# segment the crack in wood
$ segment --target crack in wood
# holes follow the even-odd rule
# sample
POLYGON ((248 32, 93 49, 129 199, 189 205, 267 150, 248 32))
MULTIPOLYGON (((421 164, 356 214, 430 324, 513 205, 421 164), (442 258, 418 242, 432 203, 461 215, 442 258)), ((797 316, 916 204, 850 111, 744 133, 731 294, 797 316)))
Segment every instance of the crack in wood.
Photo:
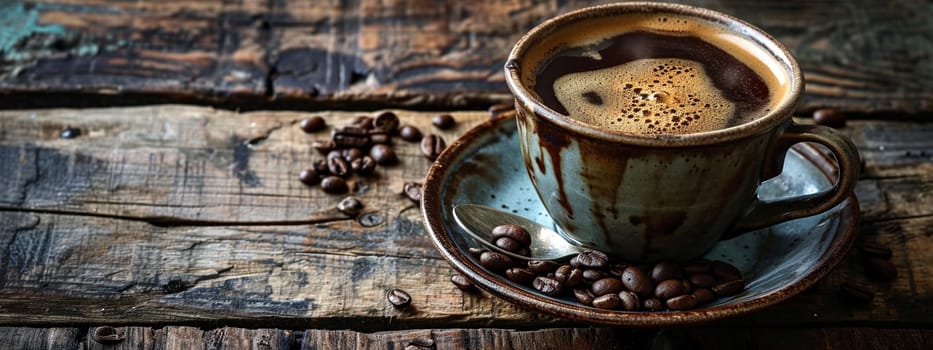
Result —
POLYGON ((0 212, 12 212, 82 216, 143 222, 154 226, 166 228, 191 226, 196 227, 231 226, 281 226, 308 225, 346 221, 352 221, 354 218, 341 213, 334 208, 321 213, 319 217, 302 220, 280 220, 258 221, 233 221, 188 219, 173 217, 151 216, 145 217, 125 215, 96 213, 63 210, 23 208, 0 205, 0 212))

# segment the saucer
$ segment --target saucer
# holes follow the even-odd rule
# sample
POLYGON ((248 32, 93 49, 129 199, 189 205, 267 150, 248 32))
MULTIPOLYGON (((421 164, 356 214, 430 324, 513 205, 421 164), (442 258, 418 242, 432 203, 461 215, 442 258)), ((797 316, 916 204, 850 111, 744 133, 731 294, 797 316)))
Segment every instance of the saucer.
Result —
MULTIPOLYGON (((604 310, 580 304, 572 297, 551 297, 485 269, 468 252, 469 247, 482 247, 457 226, 452 214, 453 205, 473 203, 509 211, 539 223, 553 226, 553 222, 545 210, 528 177, 521 157, 514 117, 504 117, 487 121, 472 129, 449 146, 429 169, 423 189, 422 208, 425 225, 436 247, 453 268, 467 277, 478 287, 501 298, 532 310, 590 323, 616 326, 653 327, 696 324, 748 313, 777 303, 801 292, 817 282, 842 260, 854 241, 859 211, 854 194, 829 211, 813 216, 789 221, 718 243, 705 255, 707 259, 727 261, 738 268, 747 282, 746 290, 736 295, 717 299, 696 309, 684 311, 636 311, 604 310)), ((762 184, 758 193, 760 198, 773 199, 817 192, 830 187, 836 170, 833 160, 809 144, 797 144, 789 151, 785 161, 783 174, 762 184)))

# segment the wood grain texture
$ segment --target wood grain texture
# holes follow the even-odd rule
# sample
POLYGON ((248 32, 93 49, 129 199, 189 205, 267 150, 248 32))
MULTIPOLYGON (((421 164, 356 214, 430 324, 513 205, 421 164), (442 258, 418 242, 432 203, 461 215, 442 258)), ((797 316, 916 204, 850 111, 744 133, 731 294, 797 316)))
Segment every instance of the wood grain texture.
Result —
MULTIPOLYGON (((318 156, 310 148, 310 140, 328 135, 326 131, 307 136, 294 122, 311 115, 323 115, 332 127, 367 112, 263 112, 235 113, 200 107, 160 106, 148 107, 72 110, 25 110, 0 112, 0 258, 0 322, 7 325, 175 323, 261 327, 332 327, 359 330, 381 330, 444 325, 450 327, 539 327, 570 324, 566 321, 525 311, 486 294, 463 294, 447 280, 452 271, 426 238, 416 205, 399 194, 404 181, 420 181, 429 164, 416 145, 397 140, 396 147, 402 162, 359 185, 356 195, 367 205, 362 216, 353 219, 333 209, 340 197, 300 185, 295 174, 318 156), (388 288, 402 288, 414 296, 413 308, 396 311, 384 299, 388 288), (83 136, 67 140, 57 137, 65 125, 81 129, 83 136)), ((930 327, 933 281, 928 261, 933 261, 933 199, 929 169, 933 161, 926 124, 888 121, 854 121, 843 130, 862 148, 866 174, 856 191, 862 206, 861 238, 891 246, 900 278, 889 284, 868 280, 855 254, 814 288, 784 303, 725 324, 746 325, 900 324, 930 327), (879 294, 870 306, 847 306, 838 297, 839 284, 845 281, 864 283, 879 294), (925 156, 893 158, 888 150, 925 156), (906 130, 898 138, 878 130, 906 130)), ((454 112, 458 127, 441 133, 429 125, 432 112, 395 111, 403 121, 452 139, 489 116, 484 112, 454 112)))
POLYGON ((0 348, 12 350, 36 350, 59 349, 78 349, 83 345, 82 330, 75 328, 37 328, 15 327, 0 327, 0 348))
POLYGON ((926 329, 839 328, 816 328, 812 329, 723 327, 682 328, 659 331, 600 328, 548 328, 531 331, 519 331, 508 329, 421 329, 367 333, 345 330, 310 329, 298 331, 275 329, 248 329, 227 327, 204 330, 190 327, 170 326, 156 329, 145 327, 121 327, 117 329, 126 335, 125 340, 112 344, 101 344, 88 337, 84 343, 67 338, 77 334, 93 332, 95 326, 87 329, 67 328, 49 328, 45 329, 0 327, 0 341, 6 350, 35 349, 141 350, 194 349, 217 350, 352 350, 377 349, 516 349, 598 349, 602 350, 671 349, 836 349, 845 350, 876 349, 927 349, 933 339, 933 331, 926 329), (71 342, 49 342, 55 339, 66 339, 71 342))
MULTIPOLYGON (((550 17, 600 1, 408 1, 296 2, 252 0, 233 2, 214 0, 191 4, 181 1, 155 1, 48 0, 44 1, 12 1, 0 6, 0 23, 7 24, 0 41, 0 103, 7 106, 123 105, 145 103, 190 102, 231 107, 313 109, 368 105, 391 106, 466 106, 509 99, 501 68, 512 45, 527 30, 550 17)), ((834 107, 853 112, 926 113, 933 111, 933 49, 931 5, 923 0, 795 1, 750 2, 739 0, 701 0, 692 3, 731 14, 763 28, 792 50, 805 72, 808 84, 802 108, 834 107)))

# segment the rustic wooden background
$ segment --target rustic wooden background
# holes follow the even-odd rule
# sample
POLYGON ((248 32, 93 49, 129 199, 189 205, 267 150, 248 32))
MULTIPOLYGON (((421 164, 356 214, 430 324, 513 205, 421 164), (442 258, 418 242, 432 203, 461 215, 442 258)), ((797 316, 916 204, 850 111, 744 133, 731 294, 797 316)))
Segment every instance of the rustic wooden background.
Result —
MULTIPOLYGON (((509 99, 501 68, 512 45, 529 28, 557 14, 598 2, 594 1, 484 1, 296 1, 274 0, 209 1, 123 0, 65 0, 29 1, 5 0, 0 6, 0 104, 18 107, 77 106, 177 102, 220 105, 232 108, 317 109, 331 108, 402 107, 421 109, 433 107, 475 108, 477 104, 509 99)), ((807 75, 807 94, 801 108, 836 107, 850 112, 923 114, 933 111, 933 11, 927 0, 779 1, 705 0, 688 2, 738 16, 766 30, 791 49, 807 75)))
POLYGON ((392 108, 405 122, 442 135, 449 141, 490 116, 482 109, 509 98, 500 70, 505 56, 519 34, 548 17, 590 4, 584 1, 292 1, 64 0, 35 2, 0 0, 0 349, 232 349, 405 348, 432 338, 436 348, 588 348, 653 349, 695 346, 729 348, 930 348, 933 338, 933 137, 933 5, 926 1, 698 1, 694 3, 738 16, 767 30, 794 51, 806 74, 807 90, 800 115, 820 107, 835 107, 856 118, 841 130, 858 145, 865 166, 856 193, 861 204, 860 239, 892 246, 899 277, 889 284, 868 279, 855 253, 813 289, 767 310, 703 327, 654 330, 596 328, 526 311, 484 293, 463 294, 447 280, 452 271, 426 238, 416 205, 400 195, 404 182, 421 180, 429 164, 414 144, 397 141, 401 165, 381 169, 378 176, 353 183, 366 206, 361 217, 352 218, 334 209, 340 198, 300 185, 296 175, 316 157, 309 143, 328 134, 304 135, 295 122, 319 114, 332 125, 392 108), (867 286, 878 294, 870 305, 852 306, 839 300, 838 286, 846 280, 867 286), (128 339, 107 348, 90 337, 100 325, 119 326, 128 339), (413 307, 397 311, 384 300, 387 288, 402 288, 413 295, 413 307), (452 113, 460 123, 450 131, 438 131, 429 124, 437 109, 452 113), (74 139, 58 138, 64 127, 79 128, 83 135, 74 139))

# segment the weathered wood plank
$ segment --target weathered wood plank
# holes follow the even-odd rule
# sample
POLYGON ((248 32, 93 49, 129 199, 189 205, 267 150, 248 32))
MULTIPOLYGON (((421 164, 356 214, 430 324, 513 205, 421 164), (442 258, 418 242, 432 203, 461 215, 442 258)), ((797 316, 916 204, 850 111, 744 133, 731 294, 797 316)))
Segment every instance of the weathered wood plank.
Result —
POLYGON ((480 294, 463 294, 447 280, 453 272, 432 248, 420 224, 382 231, 360 232, 353 222, 337 222, 330 225, 271 227, 154 228, 139 222, 76 216, 0 212, 0 250, 5 258, 0 262, 0 323, 17 324, 112 322, 228 322, 257 325, 265 321, 300 322, 305 325, 402 327, 408 325, 429 325, 441 321, 452 325, 489 323, 508 325, 534 324, 551 318, 525 312, 503 301, 480 294), (386 290, 398 287, 411 293, 414 307, 397 311, 384 299, 386 290))
MULTIPOLYGON (((161 221, 184 220, 207 224, 230 223, 311 223, 347 219, 334 208, 343 196, 326 194, 318 188, 309 188, 298 181, 298 174, 322 156, 310 147, 313 140, 330 138, 327 130, 308 136, 296 124, 310 115, 323 115, 331 126, 340 126, 359 115, 376 115, 368 112, 322 112, 313 114, 292 112, 258 112, 242 114, 196 107, 163 106, 141 108, 44 111, 0 111, 0 163, 9 164, 0 169, 0 187, 10 189, 0 193, 0 207, 88 213, 161 221), (80 128, 84 135, 76 139, 62 140, 57 136, 65 126, 80 128)), ((430 162, 422 155, 418 144, 397 139, 395 149, 401 161, 398 165, 378 168, 375 177, 355 177, 356 194, 374 212, 385 216, 387 208, 409 208, 415 205, 400 195, 405 181, 422 181, 430 162)), ((430 116, 437 113, 398 111, 403 122, 418 126, 422 131, 441 135, 449 142, 475 124, 489 117, 483 112, 457 113, 458 127, 443 132, 430 125, 430 116)))
MULTIPOLYGON (((257 108, 329 108, 365 104, 404 106, 475 106, 476 102, 502 101, 508 97, 502 73, 503 62, 513 43, 531 27, 557 14, 600 1, 512 1, 430 2, 365 1, 333 3, 247 0, 234 3, 216 0, 199 2, 153 1, 46 0, 8 2, 0 6, 0 23, 6 24, 0 45, 0 104, 7 106, 103 105, 175 102, 193 102, 257 108)), ((933 109, 933 73, 931 61, 933 18, 928 2, 920 0, 878 1, 873 0, 816 2, 796 1, 749 2, 740 0, 706 0, 696 4, 738 16, 765 29, 793 50, 809 80, 802 109, 830 106, 857 112, 930 113, 933 109)))
POLYGON ((58 349, 78 349, 83 339, 81 339, 81 331, 76 328, 36 328, 14 327, 0 327, 0 348, 12 350, 35 350, 58 349))
POLYGON ((765 329, 759 328, 710 328, 695 329, 676 329, 658 338, 666 348, 677 349, 685 348, 698 349, 759 349, 763 350, 804 349, 850 350, 889 349, 927 349, 933 341, 933 331, 926 329, 845 328, 790 329, 782 328, 765 329))
MULTIPOLYGON (((682 328, 661 331, 600 328, 551 328, 529 331, 519 331, 507 329, 422 329, 368 333, 345 330, 310 329, 296 332, 278 329, 247 329, 227 327, 204 331, 188 327, 169 326, 159 329, 144 327, 124 327, 127 338, 119 343, 103 345, 88 338, 87 349, 115 349, 161 350, 165 349, 272 350, 321 350, 404 349, 408 348, 433 349, 653 349, 661 348, 692 349, 853 349, 926 349, 933 340, 933 330, 925 329, 843 328, 768 328, 720 327, 682 328)), ((76 334, 79 329, 39 329, 2 327, 0 340, 6 341, 4 349, 77 349, 76 344, 46 343, 46 337, 53 338, 59 333, 76 334), (16 336, 27 333, 36 335, 32 337, 16 336)))

